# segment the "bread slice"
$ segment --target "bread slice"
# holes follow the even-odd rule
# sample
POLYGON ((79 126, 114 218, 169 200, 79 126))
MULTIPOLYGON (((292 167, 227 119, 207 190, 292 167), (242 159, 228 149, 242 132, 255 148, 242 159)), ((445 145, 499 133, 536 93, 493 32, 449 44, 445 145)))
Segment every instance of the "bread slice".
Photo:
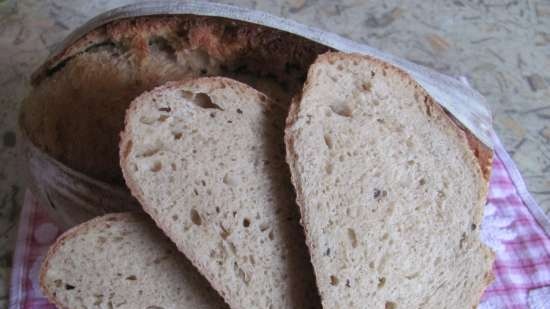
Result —
MULTIPOLYGON (((427 94, 423 89, 404 72, 366 56, 340 53, 329 53, 320 56, 310 68, 302 96, 293 103, 287 122, 285 139, 289 163, 320 293, 324 308, 471 308, 476 305, 484 288, 491 279, 492 253, 479 241, 479 227, 488 184, 488 174, 484 174, 480 164, 471 149, 466 135, 427 94)), ((480 158, 491 158, 485 149, 480 158)))
POLYGON ((124 177, 131 191, 157 223, 233 308, 317 308, 319 304, 313 273, 299 220, 299 212, 294 200, 289 172, 284 157, 284 124, 286 113, 264 95, 241 83, 227 78, 202 78, 180 82, 169 83, 135 99, 127 113, 125 130, 121 135, 120 157, 124 177))
POLYGON ((64 233, 50 249, 43 263, 40 276, 40 285, 47 298, 58 307, 67 309, 78 308, 189 308, 216 309, 229 308, 190 263, 145 215, 133 213, 121 213, 102 216, 82 224, 64 233))

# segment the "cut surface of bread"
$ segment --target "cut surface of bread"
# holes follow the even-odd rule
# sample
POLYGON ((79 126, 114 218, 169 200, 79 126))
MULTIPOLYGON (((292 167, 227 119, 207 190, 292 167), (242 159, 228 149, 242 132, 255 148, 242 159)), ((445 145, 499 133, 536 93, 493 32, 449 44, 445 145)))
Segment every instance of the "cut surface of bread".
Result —
POLYGON ((133 213, 121 213, 102 216, 82 224, 64 233, 50 249, 41 269, 40 282, 43 292, 51 302, 64 309, 85 308, 162 308, 166 309, 187 308, 215 309, 228 308, 222 299, 192 265, 162 233, 146 215, 133 213))
POLYGON ((471 308, 477 305, 482 292, 491 279, 492 253, 479 241, 479 228, 488 185, 488 180, 468 143, 466 135, 426 93, 408 75, 397 69, 366 56, 338 53, 328 53, 319 57, 311 67, 301 97, 294 100, 287 122, 285 138, 289 163, 320 293, 324 308, 471 308))
POLYGON ((201 78, 167 84, 142 95, 133 101, 127 113, 125 130, 121 135, 120 153, 122 170, 128 186, 145 210, 208 280, 232 308, 319 308, 319 303, 313 273, 299 220, 299 211, 294 201, 288 168, 285 161, 283 137, 286 112, 264 95, 241 83, 227 78, 201 78))

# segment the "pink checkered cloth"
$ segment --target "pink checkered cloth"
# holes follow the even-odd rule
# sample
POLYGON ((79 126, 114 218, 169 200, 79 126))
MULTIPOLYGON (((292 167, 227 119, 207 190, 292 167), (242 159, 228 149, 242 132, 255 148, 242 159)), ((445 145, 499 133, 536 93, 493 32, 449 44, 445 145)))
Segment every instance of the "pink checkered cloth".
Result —
MULTIPOLYGON (((495 153, 488 200, 482 225, 482 238, 496 253, 496 259, 493 269, 496 279, 486 290, 478 307, 484 309, 501 309, 505 308, 516 309, 550 309, 550 222, 528 192, 521 176, 513 162, 503 148, 498 138, 494 135, 495 153)), ((48 247, 62 231, 46 216, 30 193, 27 193, 20 221, 11 282, 10 309, 53 308, 42 295, 38 285, 38 275, 41 262, 48 247)))

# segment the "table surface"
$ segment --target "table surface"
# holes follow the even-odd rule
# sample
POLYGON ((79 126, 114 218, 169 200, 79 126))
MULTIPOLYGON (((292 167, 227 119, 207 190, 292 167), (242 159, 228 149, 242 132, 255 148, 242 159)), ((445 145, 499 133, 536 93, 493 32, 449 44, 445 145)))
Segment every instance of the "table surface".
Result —
MULTIPOLYGON (((550 1, 515 0, 462 0, 434 1, 413 0, 407 1, 385 0, 374 1, 350 0, 249 0, 237 1, 223 0, 222 2, 265 11, 330 31, 403 57, 451 75, 463 75, 468 77, 474 87, 486 97, 494 114, 494 125, 506 148, 518 165, 528 185, 529 189, 546 213, 550 215, 550 1)), ((25 187, 19 173, 20 167, 16 149, 18 138, 16 131, 17 112, 22 98, 29 89, 29 74, 43 61, 55 44, 71 31, 95 15, 108 9, 137 1, 125 0, 0 0, 0 128, 0 233, 0 308, 7 307, 9 273, 14 242, 17 218, 25 187)))

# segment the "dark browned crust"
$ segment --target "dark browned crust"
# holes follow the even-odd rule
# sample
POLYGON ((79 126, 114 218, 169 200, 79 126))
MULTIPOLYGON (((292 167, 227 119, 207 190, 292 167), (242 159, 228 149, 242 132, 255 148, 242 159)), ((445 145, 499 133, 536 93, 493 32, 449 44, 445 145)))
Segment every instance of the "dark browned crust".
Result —
POLYGON ((330 50, 330 48, 290 33, 260 25, 218 17, 211 17, 191 15, 160 15, 116 20, 100 27, 88 33, 58 54, 53 56, 34 73, 31 79, 33 85, 37 85, 45 78, 52 75, 58 68, 75 56, 81 53, 88 52, 89 48, 102 44, 123 44, 122 48, 131 48, 141 51, 143 56, 147 56, 148 50, 147 34, 155 34, 165 38, 169 37, 175 41, 193 48, 200 48, 205 50, 209 55, 225 64, 230 65, 237 61, 241 61, 254 67, 258 74, 277 75, 282 75, 291 70, 297 70, 305 77, 308 68, 317 55, 330 50))
MULTIPOLYGON (((122 98, 134 94, 136 90, 147 91, 160 84, 158 73, 142 72, 140 68, 152 57, 151 42, 159 38, 170 51, 198 50, 216 60, 221 70, 220 75, 229 77, 242 73, 249 74, 256 78, 265 77, 275 80, 281 88, 285 90, 288 98, 300 90, 308 68, 318 54, 330 48, 289 33, 259 25, 217 17, 209 17, 190 15, 172 15, 142 17, 118 20, 102 26, 88 33, 44 64, 32 77, 32 85, 38 89, 44 81, 54 78, 59 74, 63 74, 64 67, 83 54, 90 55, 100 50, 116 57, 124 57, 131 54, 130 62, 138 68, 135 84, 128 85, 128 93, 120 93, 122 98)), ((123 181, 119 168, 115 164, 119 159, 114 158, 115 140, 123 123, 122 106, 113 106, 109 117, 100 117, 94 106, 89 106, 93 115, 88 122, 97 121, 95 128, 88 128, 89 124, 81 124, 74 120, 64 121, 56 120, 54 129, 52 120, 42 123, 32 120, 27 115, 44 115, 47 109, 34 108, 31 100, 25 100, 20 115, 22 129, 35 145, 69 167, 99 180, 115 185, 122 185, 123 181), (91 136, 92 129, 99 132, 94 141, 90 141, 90 154, 84 148, 91 136), (40 126, 47 126, 48 130, 41 130, 40 126)), ((86 89, 78 89, 80 95, 86 95, 86 89)), ((281 106, 288 106, 288 99, 284 99, 281 106)), ((112 94, 115 100, 119 92, 112 94)), ((209 75, 213 72, 197 73, 209 75)), ((180 76, 175 79, 193 76, 180 76)))

